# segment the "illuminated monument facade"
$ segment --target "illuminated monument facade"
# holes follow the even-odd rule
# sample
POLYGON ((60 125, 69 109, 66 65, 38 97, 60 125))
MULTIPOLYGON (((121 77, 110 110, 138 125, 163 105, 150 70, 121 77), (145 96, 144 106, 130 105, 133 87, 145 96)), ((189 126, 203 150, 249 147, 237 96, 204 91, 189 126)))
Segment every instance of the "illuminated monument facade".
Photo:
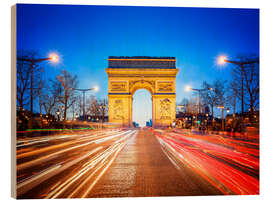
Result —
POLYGON ((109 122, 119 124, 130 127, 132 126, 132 122, 133 94, 139 89, 146 89, 152 94, 152 126, 157 127, 170 126, 175 119, 175 81, 178 70, 176 67, 176 61, 175 57, 108 57, 108 67, 106 71, 108 75, 109 85, 108 91, 109 113, 109 122))

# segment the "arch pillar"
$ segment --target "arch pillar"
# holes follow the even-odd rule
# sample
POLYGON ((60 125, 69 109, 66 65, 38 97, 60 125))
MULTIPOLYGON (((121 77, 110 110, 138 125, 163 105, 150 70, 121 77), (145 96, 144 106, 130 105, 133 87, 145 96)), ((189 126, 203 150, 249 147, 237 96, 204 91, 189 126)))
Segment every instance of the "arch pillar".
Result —
POLYGON ((122 126, 123 127, 132 127, 132 95, 128 94, 110 94, 109 92, 108 97, 108 106, 109 106, 108 110, 109 118, 109 122, 118 124, 122 126))
POLYGON ((171 126, 172 122, 174 121, 176 117, 175 104, 175 94, 155 94, 153 95, 152 96, 152 100, 153 110, 152 108, 153 115, 153 119, 152 124, 153 122, 153 127, 164 127, 171 126))

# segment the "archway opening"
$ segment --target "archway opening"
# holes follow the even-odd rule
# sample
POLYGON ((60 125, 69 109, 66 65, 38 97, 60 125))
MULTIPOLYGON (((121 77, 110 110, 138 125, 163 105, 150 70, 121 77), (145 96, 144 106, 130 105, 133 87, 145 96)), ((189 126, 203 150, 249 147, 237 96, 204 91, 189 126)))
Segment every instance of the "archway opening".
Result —
POLYGON ((144 89, 138 89, 133 95, 133 99, 132 118, 133 124, 134 124, 139 127, 150 126, 152 126, 152 96, 148 90, 144 89))

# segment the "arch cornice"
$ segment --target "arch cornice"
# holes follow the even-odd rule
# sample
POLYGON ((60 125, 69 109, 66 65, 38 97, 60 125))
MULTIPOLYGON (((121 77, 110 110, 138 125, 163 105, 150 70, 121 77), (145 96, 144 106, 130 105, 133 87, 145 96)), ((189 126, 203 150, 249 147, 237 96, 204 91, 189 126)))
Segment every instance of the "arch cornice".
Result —
POLYGON ((158 69, 140 68, 129 68, 131 69, 123 68, 106 68, 106 73, 107 73, 109 77, 128 77, 128 78, 132 77, 136 78, 141 77, 176 77, 177 73, 178 73, 179 69, 158 69))

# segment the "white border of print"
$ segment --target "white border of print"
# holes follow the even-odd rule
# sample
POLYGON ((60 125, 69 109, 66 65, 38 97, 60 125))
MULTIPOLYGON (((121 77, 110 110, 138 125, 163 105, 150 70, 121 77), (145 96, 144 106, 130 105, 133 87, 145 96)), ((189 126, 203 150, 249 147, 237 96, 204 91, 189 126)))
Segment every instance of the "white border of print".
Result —
MULTIPOLYGON (((99 5, 121 5, 144 6, 167 6, 190 7, 215 7, 238 8, 260 8, 260 43, 261 47, 260 52, 261 89, 260 91, 261 95, 260 99, 261 119, 260 166, 261 170, 260 175, 260 195, 256 196, 227 196, 171 197, 145 198, 107 198, 91 199, 90 201, 98 202, 123 202, 128 201, 131 203, 137 201, 148 202, 153 200, 157 203, 167 201, 179 202, 179 201, 216 203, 229 202, 248 202, 252 201, 259 202, 270 202, 269 185, 270 178, 269 175, 269 163, 267 155, 270 155, 270 136, 268 124, 269 120, 269 93, 270 81, 269 46, 269 35, 270 37, 269 26, 270 12, 270 7, 267 0, 237 0, 185 0, 150 0, 146 1, 130 0, 60 0, 37 0, 33 1, 21 0, 11 0, 7 1, 1 1, 0 11, 1 31, 0 43, 1 45, 0 53, 1 59, 1 72, 0 76, 1 88, 1 131, 0 135, 1 145, 1 161, 0 184, 1 202, 10 202, 15 200, 11 198, 10 175, 11 171, 10 162, 10 136, 11 132, 10 128, 11 102, 11 96, 10 86, 11 82, 10 59, 11 48, 10 44, 11 40, 10 24, 11 10, 11 6, 17 3, 66 4, 99 5)), ((54 201, 62 203, 68 201, 76 202, 83 201, 89 201, 88 199, 59 199, 54 201)), ((31 201, 29 200, 20 200, 23 201, 31 201)), ((49 200, 41 200, 44 201, 51 201, 49 200)))

